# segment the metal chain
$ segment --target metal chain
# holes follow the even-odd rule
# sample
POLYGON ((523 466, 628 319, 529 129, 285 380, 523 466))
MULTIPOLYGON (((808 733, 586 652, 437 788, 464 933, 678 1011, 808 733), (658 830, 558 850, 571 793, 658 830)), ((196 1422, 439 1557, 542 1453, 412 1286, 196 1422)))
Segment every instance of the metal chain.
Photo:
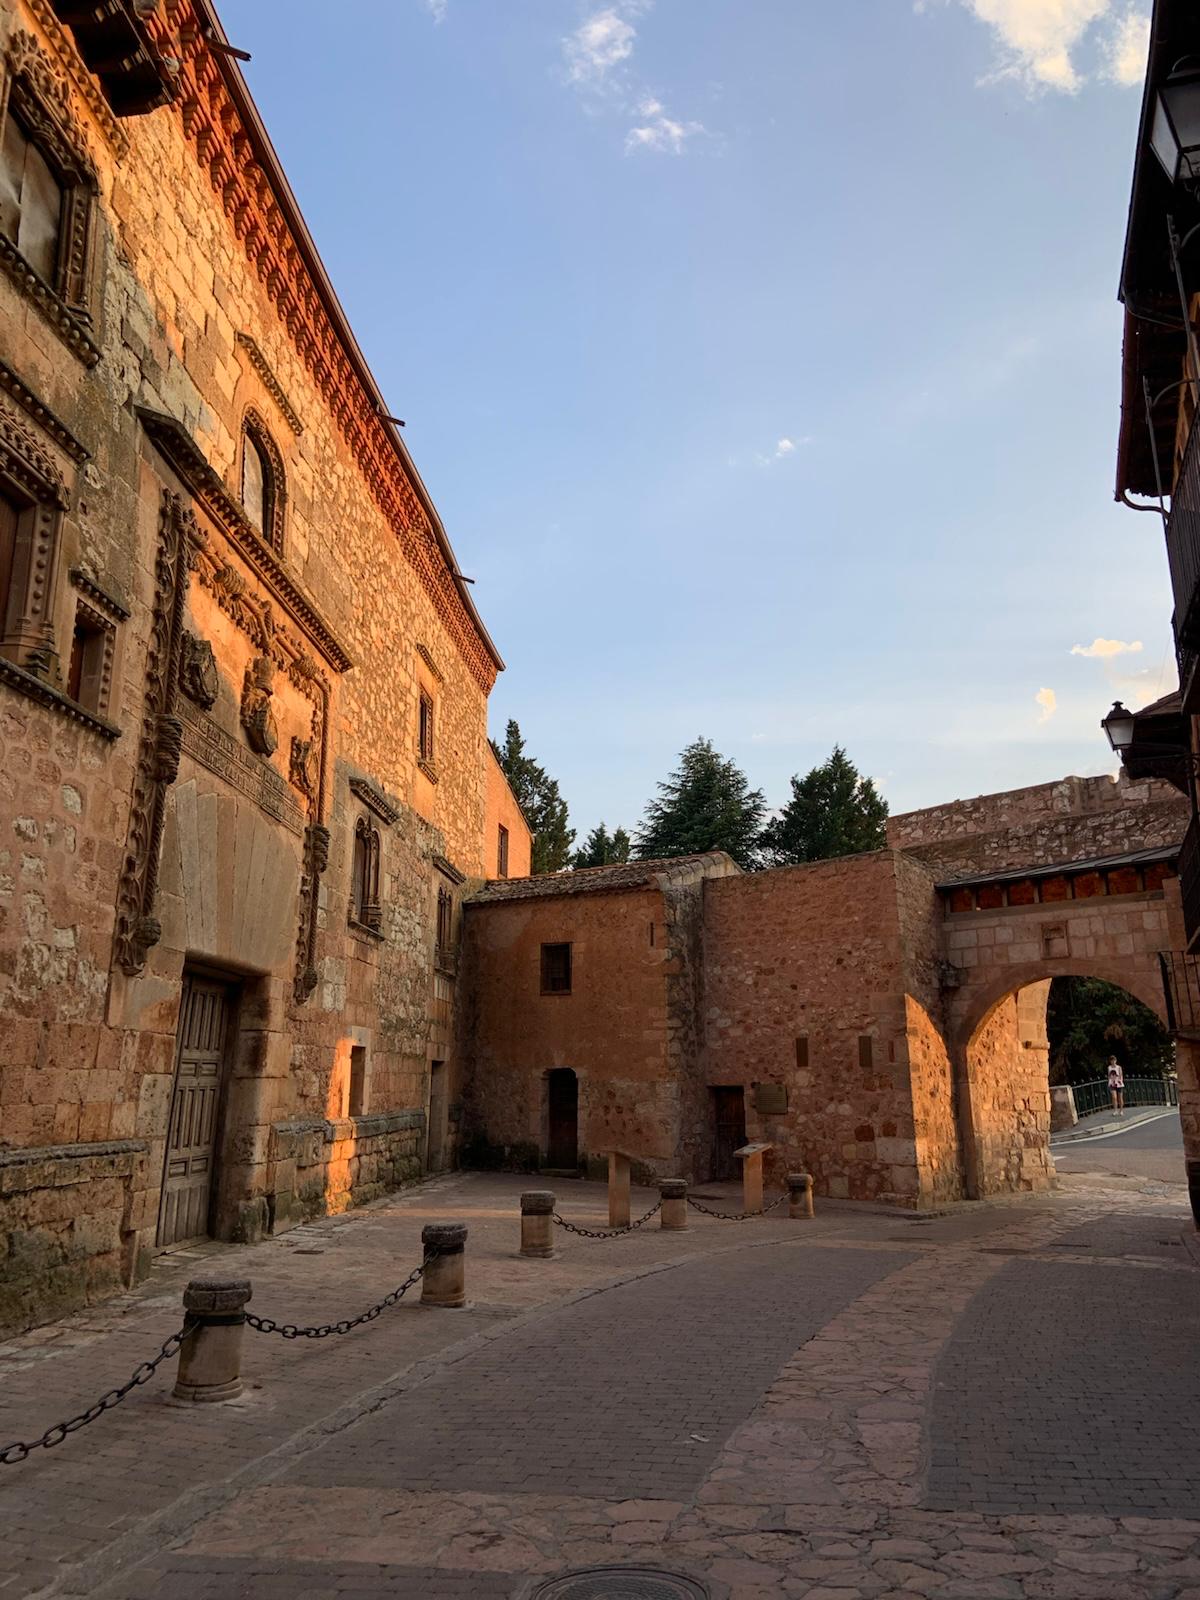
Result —
POLYGON ((578 1226, 568 1221, 557 1213, 553 1213, 553 1222, 568 1231, 585 1238, 598 1239, 608 1239, 629 1234, 643 1226, 647 1222, 661 1209, 662 1203, 661 1199, 638 1220, 622 1228, 607 1230, 592 1230, 578 1226))
POLYGON ((376 1305, 352 1319, 344 1319, 335 1323, 309 1327, 299 1327, 293 1324, 280 1324, 270 1318, 259 1317, 249 1312, 245 1314, 246 1324, 256 1331, 277 1334, 286 1339, 308 1338, 319 1339, 334 1334, 345 1334, 357 1327, 375 1320, 382 1312, 399 1302, 404 1296, 422 1277, 425 1269, 425 1261, 411 1272, 406 1280, 376 1305))
POLYGON ((195 1325, 188 1323, 164 1342, 155 1356, 139 1365, 124 1385, 109 1390, 83 1412, 67 1421, 55 1424, 39 1438, 31 1441, 15 1441, 0 1448, 0 1465, 15 1464, 24 1460, 37 1448, 52 1448, 62 1442, 68 1435, 81 1429, 123 1401, 133 1389, 148 1382, 162 1363, 175 1355, 195 1325))
POLYGON ((687 1204, 702 1213, 722 1220, 746 1220, 765 1215, 774 1210, 789 1198, 789 1191, 785 1190, 779 1197, 760 1211, 751 1211, 739 1213, 725 1213, 705 1206, 691 1197, 687 1197, 687 1204))

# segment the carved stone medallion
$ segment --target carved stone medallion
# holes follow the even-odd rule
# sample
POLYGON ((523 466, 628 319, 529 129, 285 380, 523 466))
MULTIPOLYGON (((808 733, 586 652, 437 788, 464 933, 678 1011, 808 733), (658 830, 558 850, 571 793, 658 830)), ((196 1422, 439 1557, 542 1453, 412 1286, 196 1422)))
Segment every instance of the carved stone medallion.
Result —
POLYGON ((219 673, 211 643, 186 632, 183 636, 183 644, 180 674, 180 685, 185 695, 208 711, 215 704, 219 691, 219 673))
POLYGON ((255 657, 246 670, 241 707, 241 721, 251 748, 264 756, 271 756, 278 746, 278 730, 271 704, 274 686, 275 665, 268 656, 255 657))

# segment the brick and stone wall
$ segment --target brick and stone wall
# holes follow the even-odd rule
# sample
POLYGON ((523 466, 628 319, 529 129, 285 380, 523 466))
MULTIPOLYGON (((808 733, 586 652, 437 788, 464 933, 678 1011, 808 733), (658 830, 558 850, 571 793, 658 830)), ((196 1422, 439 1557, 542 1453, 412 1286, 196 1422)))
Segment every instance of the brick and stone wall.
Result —
POLYGON ((489 743, 487 747, 485 813, 483 836, 483 876, 491 879, 500 875, 498 852, 500 826, 505 827, 508 835, 507 877, 516 879, 528 876, 531 870, 531 853, 532 839, 529 828, 497 758, 489 743))

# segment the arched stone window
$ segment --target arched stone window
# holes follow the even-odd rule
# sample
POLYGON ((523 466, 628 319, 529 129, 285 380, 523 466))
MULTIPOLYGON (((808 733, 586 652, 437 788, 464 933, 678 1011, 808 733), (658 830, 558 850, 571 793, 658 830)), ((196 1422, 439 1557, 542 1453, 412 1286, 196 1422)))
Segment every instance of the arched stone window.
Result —
POLYGON ((374 932, 380 932, 382 916, 379 894, 380 862, 380 833, 367 817, 361 815, 356 822, 354 846, 350 920, 374 932))
POLYGON ((244 420, 242 438, 241 500, 248 519, 264 540, 279 553, 283 548, 286 487, 282 457, 272 437, 256 412, 248 411, 244 420))

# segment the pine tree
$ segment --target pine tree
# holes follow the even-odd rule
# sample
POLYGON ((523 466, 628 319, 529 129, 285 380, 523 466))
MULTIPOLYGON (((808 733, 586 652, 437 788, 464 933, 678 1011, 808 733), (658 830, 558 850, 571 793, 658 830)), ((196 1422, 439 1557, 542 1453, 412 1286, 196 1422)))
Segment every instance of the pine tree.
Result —
POLYGON ((884 848, 888 807, 870 778, 862 778, 842 747, 835 746, 829 758, 802 778, 791 778, 792 797, 785 807, 763 830, 763 852, 769 866, 783 866, 884 848))
POLYGON ((628 861, 631 853, 631 843, 628 833, 619 826, 611 836, 602 821, 588 836, 583 846, 576 850, 572 858, 572 866, 577 869, 624 863, 628 861))
POLYGON ((659 797, 650 803, 635 842, 636 858, 646 860, 724 849, 742 868, 753 869, 758 863, 758 846, 765 805, 762 790, 750 790, 747 778, 734 763, 718 754, 709 740, 699 738, 682 752, 677 770, 659 786, 659 797))
POLYGON ((525 742, 516 721, 509 719, 504 746, 491 745, 533 834, 531 870, 536 875, 561 871, 568 866, 576 832, 568 826, 568 808, 561 796, 557 781, 550 778, 542 767, 525 754, 525 742))

